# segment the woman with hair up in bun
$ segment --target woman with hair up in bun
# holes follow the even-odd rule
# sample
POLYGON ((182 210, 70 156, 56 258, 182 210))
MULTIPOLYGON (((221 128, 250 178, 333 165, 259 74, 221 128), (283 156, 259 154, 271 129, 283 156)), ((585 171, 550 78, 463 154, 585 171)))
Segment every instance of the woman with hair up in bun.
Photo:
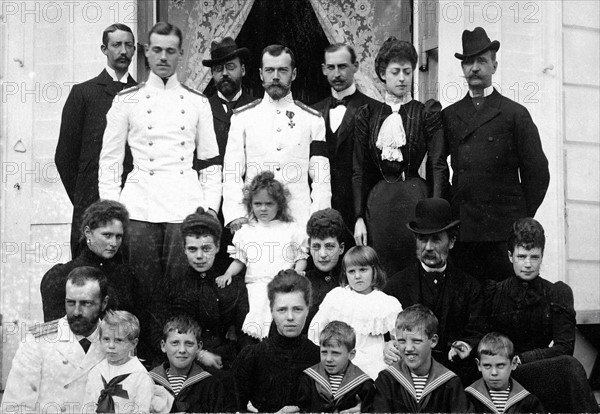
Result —
POLYGON ((126 235, 129 222, 129 213, 123 204, 110 200, 100 200, 89 206, 83 214, 80 236, 79 256, 66 263, 55 265, 43 276, 40 287, 45 322, 63 317, 65 313, 65 288, 68 275, 73 269, 85 266, 89 266, 99 269, 106 275, 109 289, 108 293, 109 299, 107 309, 128 311, 139 317, 141 312, 138 297, 139 282, 132 269, 123 263, 120 253, 122 242, 126 235))
POLYGON ((181 226, 181 231, 184 242, 184 247, 189 266, 186 273, 165 276, 154 292, 151 310, 153 315, 152 342, 155 359, 164 358, 160 348, 164 325, 171 317, 187 316, 198 322, 202 329, 203 350, 198 357, 199 361, 205 368, 228 369, 240 348, 246 344, 243 339, 250 339, 242 335, 241 327, 248 310, 248 302, 246 289, 242 280, 233 280, 231 284, 220 289, 214 281, 223 271, 214 267, 215 255, 219 250, 222 231, 221 223, 213 216, 200 207, 195 212, 186 217, 181 226), (237 342, 230 340, 237 337, 237 342))
POLYGON ((353 187, 356 221, 354 234, 357 245, 370 245, 376 250, 386 273, 393 275, 414 261, 415 244, 413 235, 405 226, 413 217, 415 204, 421 199, 431 196, 442 197, 448 181, 447 169, 434 177, 432 166, 439 160, 443 142, 443 135, 440 103, 431 99, 424 104, 412 98, 412 81, 417 62, 417 53, 412 44, 390 37, 381 47, 375 59, 375 70, 380 80, 386 84, 385 103, 371 103, 361 107, 356 115, 353 172, 353 187), (419 169, 427 153, 426 181, 420 176, 419 169))

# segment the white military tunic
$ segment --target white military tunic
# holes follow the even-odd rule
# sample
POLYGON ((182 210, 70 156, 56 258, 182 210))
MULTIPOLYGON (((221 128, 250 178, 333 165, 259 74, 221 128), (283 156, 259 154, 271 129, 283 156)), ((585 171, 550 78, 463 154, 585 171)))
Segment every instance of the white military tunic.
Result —
MULTIPOLYGON (((86 354, 68 325, 67 317, 55 321, 43 324, 32 333, 28 332, 24 342, 20 346, 12 362, 12 367, 7 380, 2 402, 2 412, 17 412, 78 413, 86 410, 82 405, 89 371, 105 357, 99 339, 92 342, 86 354)), ((97 329, 93 336, 98 337, 97 329)))
POLYGON ((99 164, 99 198, 119 201, 127 207, 131 219, 155 223, 179 223, 200 206, 218 211, 220 204, 222 179, 218 148, 214 131, 212 113, 207 98, 181 85, 174 74, 165 85, 160 77, 151 73, 146 83, 124 91, 117 95, 107 115, 107 122, 99 164), (129 175, 122 191, 120 187, 126 141, 130 146, 133 157, 134 169, 129 175), (197 158, 208 166, 200 172, 200 178, 193 167, 193 151, 197 149, 197 158))
POLYGON ((289 204, 292 216, 299 225, 304 227, 311 213, 331 206, 330 170, 326 149, 324 121, 320 114, 303 104, 294 102, 291 93, 276 102, 266 92, 264 98, 239 109, 232 117, 224 161, 223 176, 223 212, 226 224, 247 214, 242 203, 244 184, 248 184, 256 175, 265 170, 273 171, 276 179, 286 185, 292 195, 289 204), (312 183, 312 190, 309 184, 309 176, 312 183))

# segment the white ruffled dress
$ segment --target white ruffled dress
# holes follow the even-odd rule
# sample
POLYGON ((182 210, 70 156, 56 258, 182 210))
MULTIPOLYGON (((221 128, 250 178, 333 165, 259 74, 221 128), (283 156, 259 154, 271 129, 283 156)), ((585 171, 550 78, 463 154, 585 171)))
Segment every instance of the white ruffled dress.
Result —
POLYGON ((308 258, 306 232, 293 222, 283 222, 279 220, 273 220, 267 223, 253 221, 245 225, 234 234, 232 246, 227 247, 231 258, 239 260, 246 265, 245 283, 248 291, 249 309, 242 328, 243 332, 257 339, 267 337, 272 320, 267 293, 267 284, 282 270, 292 269, 296 261, 308 258))
POLYGON ((372 378, 376 379, 379 372, 387 367, 383 358, 384 344, 384 333, 393 332, 398 313, 402 311, 402 306, 397 299, 378 290, 374 290, 368 294, 357 293, 348 286, 344 287, 337 287, 327 294, 320 306, 318 312, 310 323, 308 335, 312 342, 319 345, 319 336, 321 332, 328 323, 335 320, 342 321, 353 327, 356 333, 356 357, 351 361, 372 378))

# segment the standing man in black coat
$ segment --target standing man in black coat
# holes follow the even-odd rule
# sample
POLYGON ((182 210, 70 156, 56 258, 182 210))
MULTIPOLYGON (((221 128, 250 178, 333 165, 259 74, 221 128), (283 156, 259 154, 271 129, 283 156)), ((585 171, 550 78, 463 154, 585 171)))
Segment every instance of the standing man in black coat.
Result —
MULTIPOLYGON (((392 277, 384 292, 400 300, 403 309, 418 303, 431 309, 439 321, 439 341, 432 354, 436 360, 457 374, 465 385, 469 385, 479 377, 474 360, 478 344, 484 333, 483 294, 480 283, 449 261, 448 256, 455 243, 459 220, 453 220, 450 205, 446 200, 439 198, 420 199, 415 209, 415 220, 408 223, 407 227, 413 232, 416 238, 416 255, 418 260, 415 264, 404 269, 392 277)), ((396 362, 400 355, 398 350, 388 341, 384 355, 387 363, 396 362)))
POLYGON ((322 70, 331 87, 331 95, 313 106, 317 110, 323 115, 326 127, 326 139, 331 170, 332 208, 338 210, 342 215, 346 228, 344 233, 343 240, 347 249, 355 245, 353 235, 356 218, 354 214, 353 207, 352 177, 355 117, 358 109, 362 106, 376 101, 358 90, 353 77, 358 70, 359 65, 355 51, 353 47, 342 43, 338 43, 329 46, 325 49, 322 70))
MULTIPOLYGON (((65 103, 62 114, 60 133, 55 155, 55 163, 65 189, 73 205, 73 212, 70 242, 72 257, 77 257, 79 253, 79 241, 81 234, 81 221, 83 213, 88 206, 99 199, 98 188, 98 164, 106 122, 106 115, 116 94, 125 88, 133 87, 137 84, 128 71, 135 49, 135 40, 131 29, 123 24, 115 23, 104 30, 100 49, 107 58, 107 67, 96 77, 80 84, 74 85, 65 103)), ((131 169, 131 155, 127 149, 124 178, 131 169)))
POLYGON ((450 200, 455 218, 460 219, 461 225, 456 245, 453 251, 454 262, 460 264, 461 268, 479 279, 490 279, 501 280, 511 273, 511 265, 507 258, 506 238, 514 221, 524 217, 533 217, 544 199, 549 183, 548 161, 543 151, 538 130, 526 108, 498 93, 492 86, 492 77, 497 68, 496 53, 500 46, 498 41, 491 42, 483 28, 477 27, 472 31, 465 30, 462 35, 463 53, 455 55, 461 62, 463 72, 469 87, 469 92, 462 100, 442 110, 445 138, 443 160, 450 154, 453 174, 450 200))
MULTIPOLYGON (((245 74, 245 63, 249 58, 249 50, 245 48, 239 48, 232 37, 226 37, 219 41, 211 41, 211 59, 203 60, 203 65, 211 68, 212 77, 217 90, 209 99, 212 112, 215 132, 219 149, 219 154, 222 163, 225 152, 230 126, 230 121, 234 109, 239 108, 253 101, 252 96, 242 89, 242 81, 245 74)), ((215 265, 218 271, 224 272, 231 262, 226 247, 232 244, 232 233, 225 228, 221 238, 221 248, 215 257, 215 265)), ((224 228, 224 221, 223 213, 219 209, 218 216, 219 220, 224 228)))

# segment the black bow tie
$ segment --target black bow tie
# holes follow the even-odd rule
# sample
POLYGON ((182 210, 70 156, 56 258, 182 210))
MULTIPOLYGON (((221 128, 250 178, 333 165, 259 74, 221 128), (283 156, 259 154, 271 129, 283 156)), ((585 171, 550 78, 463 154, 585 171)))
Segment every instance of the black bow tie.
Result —
POLYGON ((348 97, 347 97, 340 99, 332 98, 332 103, 331 107, 332 109, 335 108, 340 105, 347 106, 348 104, 348 97))

